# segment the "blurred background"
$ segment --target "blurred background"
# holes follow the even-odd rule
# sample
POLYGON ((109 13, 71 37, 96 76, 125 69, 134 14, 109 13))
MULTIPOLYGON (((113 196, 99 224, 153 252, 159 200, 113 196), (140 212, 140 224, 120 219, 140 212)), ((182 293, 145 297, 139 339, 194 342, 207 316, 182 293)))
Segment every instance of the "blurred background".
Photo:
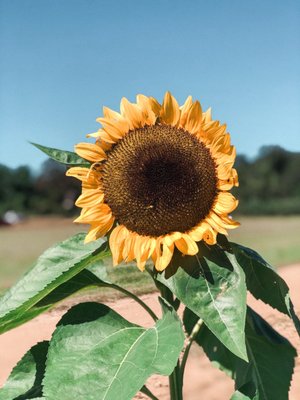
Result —
MULTIPOLYGON (((99 128, 94 119, 101 114, 103 105, 117 109, 123 95, 133 101, 137 93, 155 96, 160 102, 167 89, 182 103, 189 94, 200 101, 204 109, 212 105, 214 118, 226 123, 238 153, 236 164, 241 186, 234 191, 240 203, 234 216, 242 223, 241 227, 230 234, 229 238, 255 249, 275 267, 286 265, 300 261, 300 51, 300 1, 260 1, 216 0, 208 1, 145 0, 141 1, 65 0, 37 1, 0 0, 0 288, 0 292, 11 285, 48 246, 86 228, 71 223, 79 211, 73 205, 80 192, 80 185, 75 179, 65 177, 65 168, 48 159, 28 142, 31 142, 71 151, 75 143, 86 140, 85 135, 99 128)), ((134 268, 128 267, 124 278, 123 268, 114 271, 115 278, 133 286, 137 279, 142 282, 138 289, 144 292, 151 289, 148 280, 134 268)))

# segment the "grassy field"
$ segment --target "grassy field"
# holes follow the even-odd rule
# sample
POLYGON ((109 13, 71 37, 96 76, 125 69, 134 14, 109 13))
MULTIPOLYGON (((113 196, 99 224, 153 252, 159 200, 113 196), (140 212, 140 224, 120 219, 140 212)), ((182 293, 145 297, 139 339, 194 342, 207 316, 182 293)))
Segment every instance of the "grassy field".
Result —
MULTIPOLYGON (((32 262, 46 249, 53 244, 83 230, 83 227, 72 223, 71 219, 49 218, 38 218, 29 220, 15 227, 1 227, 0 232, 0 292, 10 286, 27 270, 32 262)), ((244 217, 239 219, 242 225, 239 229, 230 232, 229 239, 255 249, 269 262, 276 267, 300 261, 300 216, 294 217, 244 217)), ((110 279, 129 288, 135 288, 135 292, 147 292, 153 289, 152 283, 147 273, 142 273, 134 266, 123 266, 115 268, 107 267, 110 279)))

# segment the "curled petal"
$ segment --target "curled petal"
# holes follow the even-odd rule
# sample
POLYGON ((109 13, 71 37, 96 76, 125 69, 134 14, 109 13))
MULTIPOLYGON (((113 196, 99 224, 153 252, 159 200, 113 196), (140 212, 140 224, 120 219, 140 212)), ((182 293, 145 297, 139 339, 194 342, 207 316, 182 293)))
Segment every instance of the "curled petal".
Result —
POLYGON ((217 199, 213 207, 214 211, 218 214, 227 214, 232 212, 238 205, 238 201, 231 193, 227 192, 220 192, 217 197, 217 199))
POLYGON ((174 250, 174 243, 170 246, 158 240, 156 244, 156 248, 153 257, 155 264, 155 269, 159 271, 163 271, 169 264, 172 258, 174 250))
POLYGON ((183 234, 181 239, 175 241, 175 244, 179 251, 180 250, 183 254, 188 255, 193 255, 197 254, 199 250, 197 245, 195 241, 187 234, 183 234))

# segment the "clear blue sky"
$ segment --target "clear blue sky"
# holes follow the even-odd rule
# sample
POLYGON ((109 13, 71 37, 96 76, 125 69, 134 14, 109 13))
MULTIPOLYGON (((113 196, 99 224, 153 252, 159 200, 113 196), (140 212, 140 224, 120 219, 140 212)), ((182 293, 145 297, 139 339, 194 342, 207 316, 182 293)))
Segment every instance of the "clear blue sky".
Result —
POLYGON ((199 99, 204 107, 212 106, 214 117, 226 123, 238 152, 254 156, 261 145, 278 144, 290 150, 300 151, 300 0, 212 0, 208 1, 144 0, 0 0, 0 162, 13 167, 26 163, 36 168, 46 158, 26 142, 31 141, 54 147, 72 150, 74 144, 85 139, 85 134, 94 131, 100 127, 94 120, 102 113, 103 104, 117 109, 122 95, 133 101, 137 92, 154 96, 161 100, 165 91, 169 90, 182 102, 189 93, 199 99))

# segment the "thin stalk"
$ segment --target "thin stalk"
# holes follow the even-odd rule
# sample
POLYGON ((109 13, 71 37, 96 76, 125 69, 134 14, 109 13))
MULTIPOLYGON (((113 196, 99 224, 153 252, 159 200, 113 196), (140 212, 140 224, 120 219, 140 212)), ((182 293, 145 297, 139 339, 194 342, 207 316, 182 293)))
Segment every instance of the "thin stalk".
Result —
POLYGON ((183 381, 185 368, 188 357, 190 350, 191 346, 197 335, 203 323, 203 319, 199 319, 193 328, 193 329, 189 338, 189 340, 184 352, 181 364, 180 371, 180 376, 182 383, 183 381))
POLYGON ((169 382, 170 390, 171 400, 183 400, 182 393, 182 384, 180 371, 180 367, 179 360, 172 374, 169 377, 169 382))
POLYGON ((121 287, 115 284, 102 284, 99 286, 106 286, 114 289, 132 298, 133 299, 145 309, 155 322, 156 321, 158 320, 158 318, 151 308, 138 297, 132 293, 121 287))

